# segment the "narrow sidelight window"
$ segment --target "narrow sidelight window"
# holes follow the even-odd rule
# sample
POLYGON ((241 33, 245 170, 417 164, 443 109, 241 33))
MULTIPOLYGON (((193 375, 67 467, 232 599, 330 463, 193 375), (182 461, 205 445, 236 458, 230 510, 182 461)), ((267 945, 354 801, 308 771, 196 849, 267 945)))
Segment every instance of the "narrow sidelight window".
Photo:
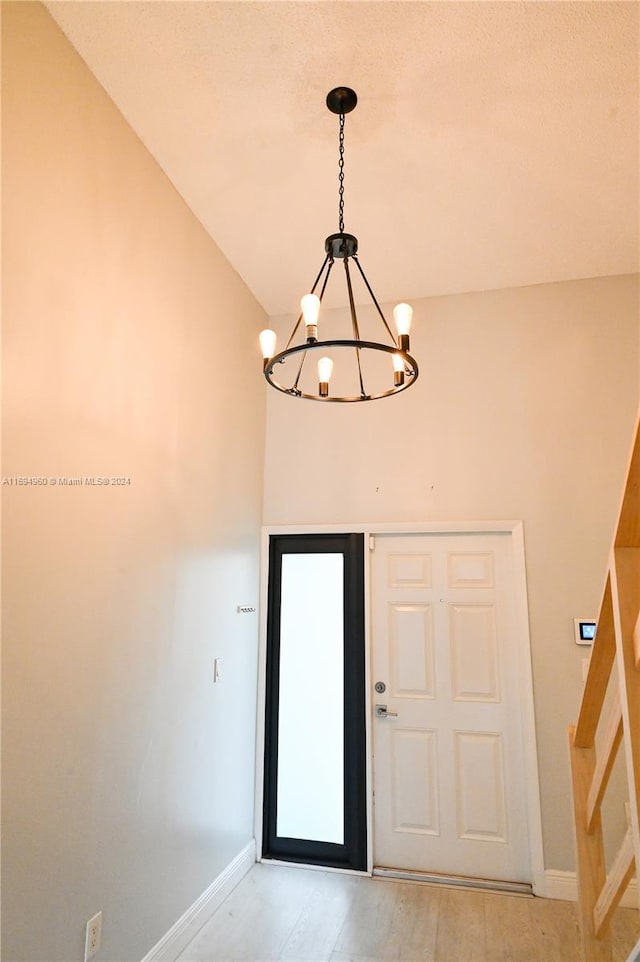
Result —
POLYGON ((275 535, 270 538, 267 647, 263 857, 362 870, 366 870, 366 801, 364 659, 364 552, 362 534, 326 535, 275 535))

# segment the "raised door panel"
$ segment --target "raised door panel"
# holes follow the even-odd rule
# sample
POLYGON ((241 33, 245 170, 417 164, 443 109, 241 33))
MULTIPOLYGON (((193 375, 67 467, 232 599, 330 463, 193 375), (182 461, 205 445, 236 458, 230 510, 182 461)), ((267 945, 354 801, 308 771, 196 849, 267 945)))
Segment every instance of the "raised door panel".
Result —
POLYGON ((436 732, 429 730, 396 729, 391 734, 392 792, 392 823, 394 832, 439 835, 439 828, 437 751, 436 732))
POLYGON ((391 604, 389 611, 389 631, 390 689, 393 697, 406 698, 433 698, 435 681, 434 656, 433 612, 431 604, 391 604))
POLYGON ((501 733, 463 732, 454 732, 455 754, 457 829, 459 838, 504 843, 508 842, 506 813, 507 809, 502 737, 501 733))
POLYGON ((491 588, 495 587, 494 564, 493 552, 484 552, 466 551, 464 552, 450 552, 447 557, 447 564, 448 584, 449 588, 491 588))
POLYGON ((450 606, 450 642, 451 652, 452 694, 455 701, 500 702, 500 684, 499 657, 495 604, 491 603, 485 604, 465 604, 455 603, 450 606))
POLYGON ((392 589, 397 588, 432 588, 432 558, 430 553, 390 553, 388 557, 388 587, 392 589))

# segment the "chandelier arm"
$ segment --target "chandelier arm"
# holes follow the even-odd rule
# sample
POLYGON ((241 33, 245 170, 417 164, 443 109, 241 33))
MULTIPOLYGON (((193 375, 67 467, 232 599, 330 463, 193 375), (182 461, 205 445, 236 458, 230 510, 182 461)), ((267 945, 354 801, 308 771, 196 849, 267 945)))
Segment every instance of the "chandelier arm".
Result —
POLYGON ((310 293, 314 293, 317 286, 328 261, 333 261, 330 251, 326 255, 325 259, 311 289, 310 293))
POLYGON ((301 322, 303 316, 302 312, 298 317, 297 321, 293 329, 285 349, 289 348, 297 332, 301 322))
POLYGON ((360 387, 361 396, 363 399, 367 397, 366 393, 364 389, 361 365, 360 349, 356 347, 356 354, 358 370, 360 387))
POLYGON ((350 311, 353 331, 355 340, 360 340, 359 328, 357 318, 349 269, 348 264, 349 258, 345 258, 344 263, 349 302, 350 311))
POLYGON ((299 393, 298 389, 298 385, 307 355, 307 351, 303 351, 299 367, 295 381, 290 390, 292 394, 299 393))
POLYGON ((332 256, 328 254, 329 262, 328 268, 323 282, 319 296, 320 303, 322 301, 327 284, 330 274, 334 264, 334 260, 332 256))
MULTIPOLYGON (((355 307, 352 287, 348 263, 349 258, 345 257, 344 261, 345 271, 349 300, 352 324, 354 335, 354 340, 360 341, 360 336, 355 307)), ((356 346, 356 354, 361 394, 362 398, 366 397, 366 393, 364 389, 361 365, 360 350, 356 346)))
MULTIPOLYGON (((311 289, 310 293, 314 293, 320 279, 328 261, 332 259, 330 253, 327 253, 326 257, 311 289)), ((303 313, 300 313, 287 343, 286 348, 287 350, 290 346, 298 330, 303 317, 303 313)), ((326 286, 326 279, 322 290, 324 293, 324 286, 326 286)), ((331 264, 329 270, 331 269, 331 264)), ((328 277, 328 271, 327 276, 328 277)))
POLYGON ((353 255, 353 259, 356 264, 374 304, 382 320, 382 321, 390 336, 394 345, 397 345, 397 340, 391 329, 379 304, 356 255, 353 255))

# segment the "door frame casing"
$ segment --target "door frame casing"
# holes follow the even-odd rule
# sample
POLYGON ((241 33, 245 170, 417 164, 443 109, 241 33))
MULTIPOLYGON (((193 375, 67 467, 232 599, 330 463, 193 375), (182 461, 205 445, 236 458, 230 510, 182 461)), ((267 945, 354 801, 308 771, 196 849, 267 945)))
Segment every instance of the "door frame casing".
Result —
POLYGON ((367 875, 373 872, 373 804, 371 706, 371 539, 377 535, 508 533, 511 539, 515 593, 515 609, 520 706, 522 714, 523 750, 526 782, 527 820, 532 887, 534 895, 545 896, 545 879, 538 761, 524 543, 524 526, 522 520, 500 520, 496 521, 441 521, 427 522, 267 525, 262 527, 259 623, 259 652, 256 737, 255 816, 254 824, 257 852, 262 852, 262 833, 265 726, 265 703, 269 540, 271 535, 350 533, 364 534, 365 540, 364 567, 365 613, 365 676, 367 815, 367 875))

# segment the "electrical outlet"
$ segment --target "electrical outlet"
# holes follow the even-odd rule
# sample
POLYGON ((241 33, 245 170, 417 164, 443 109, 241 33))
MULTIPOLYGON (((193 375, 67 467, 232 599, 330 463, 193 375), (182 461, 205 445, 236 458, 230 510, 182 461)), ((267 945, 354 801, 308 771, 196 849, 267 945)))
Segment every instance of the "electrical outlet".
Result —
POLYGON ((86 962, 99 952, 101 941, 102 914, 101 910, 89 920, 86 924, 85 951, 84 956, 84 962, 86 962))

